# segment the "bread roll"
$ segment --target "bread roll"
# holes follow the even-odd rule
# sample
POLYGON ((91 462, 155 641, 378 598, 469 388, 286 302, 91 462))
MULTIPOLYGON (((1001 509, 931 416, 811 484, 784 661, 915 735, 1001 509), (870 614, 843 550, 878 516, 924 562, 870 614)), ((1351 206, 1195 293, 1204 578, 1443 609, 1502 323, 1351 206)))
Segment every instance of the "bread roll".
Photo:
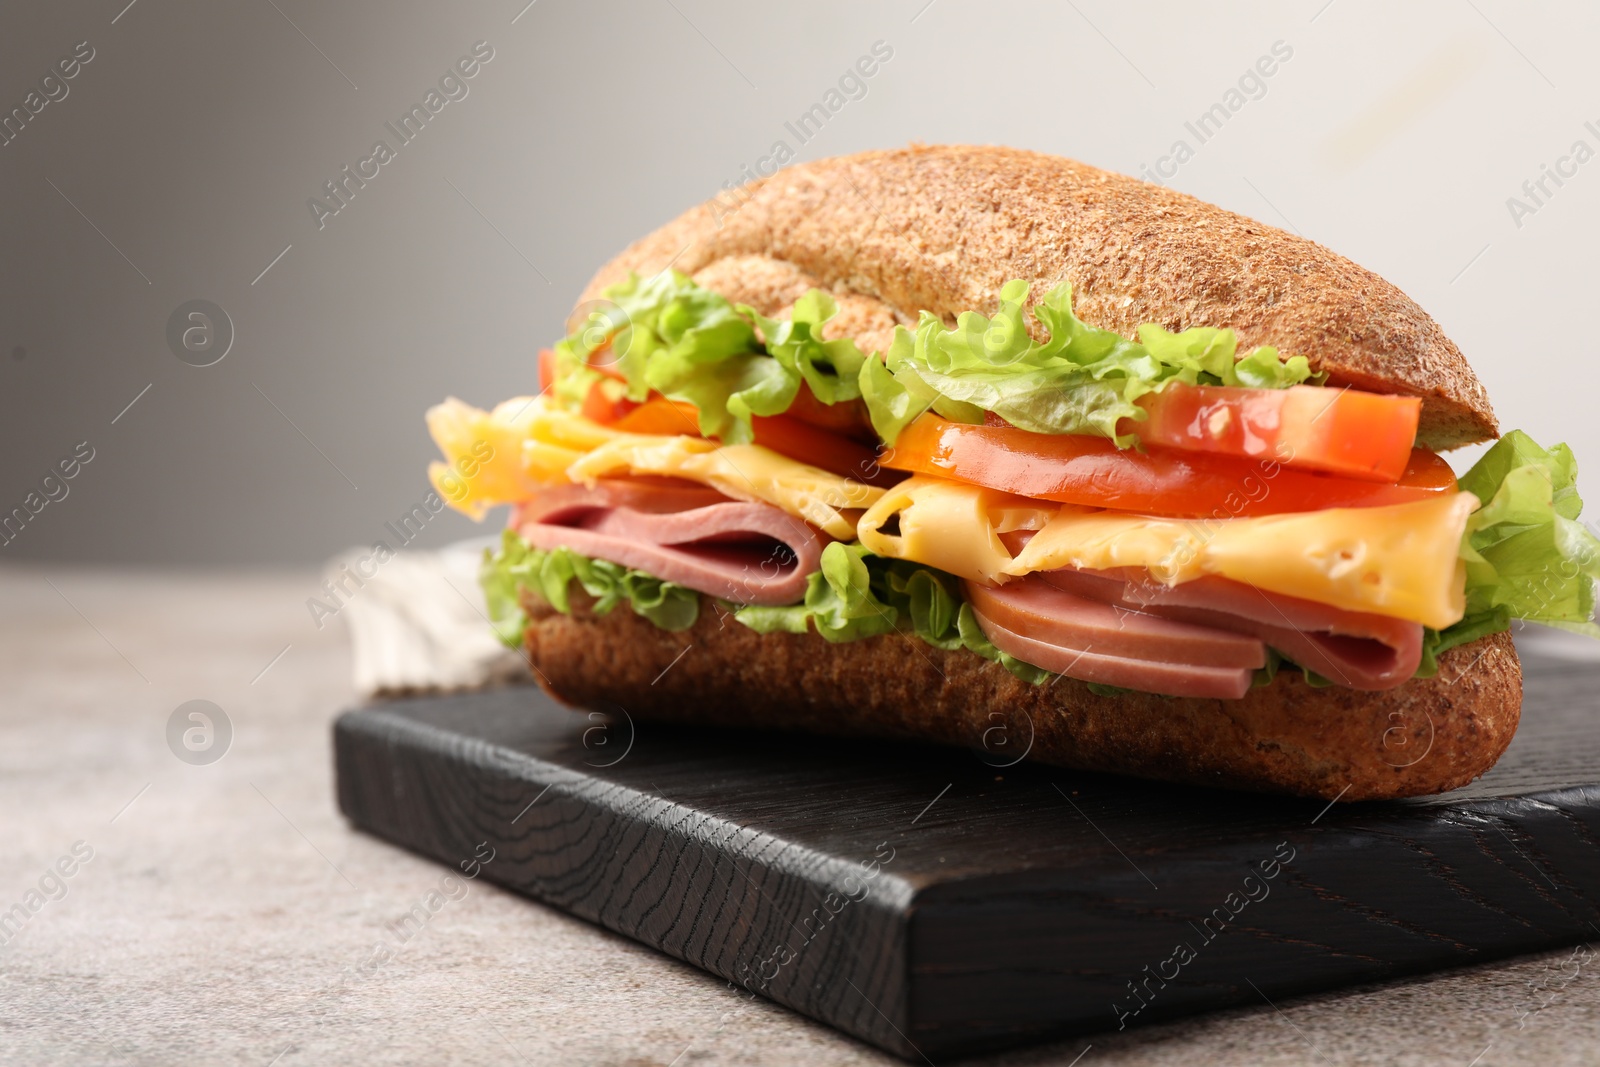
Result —
POLYGON ((998 147, 915 146, 797 164, 742 190, 697 207, 632 245, 595 274, 582 299, 590 301, 631 272, 651 275, 669 264, 729 298, 772 314, 813 285, 836 293, 851 315, 831 333, 856 336, 864 351, 887 348, 895 321, 909 325, 925 309, 951 322, 961 310, 993 311, 1005 280, 1027 278, 1034 300, 1062 281, 1073 283, 1077 313, 1084 321, 1132 337, 1139 323, 1153 322, 1175 331, 1192 326, 1231 327, 1245 348, 1269 343, 1329 374, 1331 384, 1422 397, 1419 441, 1438 450, 1497 437, 1497 422, 1482 384, 1438 324, 1395 286, 1320 245, 1166 188, 1057 157, 998 147))
MULTIPOLYGON (((799 164, 690 211, 635 243, 596 274, 582 298, 592 301, 631 272, 651 274, 671 265, 728 298, 777 315, 813 286, 831 291, 842 307, 829 335, 855 337, 865 351, 885 349, 897 324, 912 324, 923 309, 952 322, 961 310, 993 311, 1003 282, 1027 278, 1034 299, 1070 280, 1081 319, 1132 337, 1138 324, 1232 327, 1244 348, 1269 343, 1329 374, 1330 384, 1422 397, 1420 442, 1441 449, 1492 438, 1499 432, 1485 391, 1459 351, 1427 314, 1391 284, 1321 246, 1168 189, 1059 158, 998 147, 912 147, 799 164)), ((1504 751, 1518 725, 1521 671, 1509 634, 1492 635, 1444 654, 1439 675, 1380 692, 1311 687, 1293 670, 1236 701, 1173 698, 1141 693, 1101 696, 1069 678, 1034 687, 967 650, 946 652, 902 634, 834 645, 814 634, 756 634, 703 600, 699 622, 684 634, 665 633, 623 607, 597 619, 574 588, 575 615, 562 615, 528 592, 527 651, 543 685, 575 704, 616 703, 636 718, 927 740, 981 748, 1000 726, 1010 745, 1031 738, 1030 758, 1073 768, 1349 801, 1429 794, 1455 788, 1484 773, 1504 751)))
POLYGON ((1152 779, 1352 801, 1432 794, 1462 786, 1484 773, 1506 749, 1520 720, 1521 671, 1509 632, 1492 635, 1444 653, 1438 675, 1379 692, 1309 687, 1296 672, 1286 671, 1239 701, 1179 698, 1132 692, 1106 697, 1065 676, 1036 687, 966 650, 946 652, 907 635, 887 635, 834 645, 815 634, 756 634, 704 597, 693 629, 667 633, 622 605, 601 618, 588 613, 589 599, 573 586, 573 616, 557 613, 535 594, 525 592, 526 648, 540 683, 557 698, 581 706, 617 705, 639 720, 923 740, 969 747, 1000 763, 1019 756, 1031 735, 1028 759, 1084 770, 1117 772, 1152 779))

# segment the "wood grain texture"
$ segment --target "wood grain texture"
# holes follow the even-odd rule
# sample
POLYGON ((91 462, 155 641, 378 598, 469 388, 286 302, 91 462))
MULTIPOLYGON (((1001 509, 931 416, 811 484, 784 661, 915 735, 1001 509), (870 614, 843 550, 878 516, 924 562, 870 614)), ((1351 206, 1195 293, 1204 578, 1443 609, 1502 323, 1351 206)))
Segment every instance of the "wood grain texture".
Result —
POLYGON ((1523 729, 1498 768, 1468 789, 1430 799, 1342 806, 1164 785, 1027 765, 998 768, 995 753, 633 723, 624 708, 577 714, 528 689, 399 702, 345 714, 334 731, 340 808, 359 827, 451 864, 486 839, 499 853, 482 875, 635 938, 902 1056, 937 1058, 1068 1034, 1136 1026, 1183 1014, 1567 944, 1595 934, 1600 909, 1600 741, 1591 725, 1600 667, 1530 659, 1523 729), (1182 943, 1192 957, 1174 967, 1182 943))

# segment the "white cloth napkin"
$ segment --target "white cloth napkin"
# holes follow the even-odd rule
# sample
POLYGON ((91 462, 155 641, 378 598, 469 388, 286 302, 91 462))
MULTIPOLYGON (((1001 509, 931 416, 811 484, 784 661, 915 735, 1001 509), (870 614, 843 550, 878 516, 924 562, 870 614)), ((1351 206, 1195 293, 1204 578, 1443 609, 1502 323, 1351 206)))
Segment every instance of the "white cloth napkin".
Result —
MULTIPOLYGON (((352 639, 354 685, 363 696, 372 697, 472 689, 504 684, 523 684, 533 681, 524 657, 501 644, 490 627, 477 574, 484 550, 497 539, 483 538, 454 543, 438 551, 403 550, 387 561, 338 612, 348 623, 352 639)), ((330 561, 325 570, 330 579, 370 552, 354 548, 330 561)))

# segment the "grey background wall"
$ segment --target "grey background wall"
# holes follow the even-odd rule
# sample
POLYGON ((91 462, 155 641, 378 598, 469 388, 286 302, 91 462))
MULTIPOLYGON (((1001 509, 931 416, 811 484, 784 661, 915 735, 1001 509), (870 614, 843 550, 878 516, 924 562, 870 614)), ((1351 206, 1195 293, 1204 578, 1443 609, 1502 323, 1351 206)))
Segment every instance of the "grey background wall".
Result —
MULTIPOLYGON (((452 392, 482 405, 533 387, 535 350, 561 334, 565 313, 592 269, 631 239, 717 191, 784 141, 800 160, 913 141, 1002 143, 1060 153, 1133 174, 1160 165, 1170 185, 1325 243, 1397 282, 1436 316, 1485 377, 1504 423, 1572 444, 1590 464, 1583 486, 1600 494, 1595 239, 1600 214, 1600 161, 1568 162, 1535 202, 1521 188, 1581 142, 1600 152, 1600 7, 1487 0, 1254 3, 965 3, 955 0, 758 5, 710 0, 411 2, 276 0, 105 0, 70 4, 11 0, 0 15, 0 113, 55 94, 0 151, 0 511, 19 503, 56 462, 87 440, 95 457, 0 555, 0 559, 237 563, 311 561, 373 538, 426 492, 423 408, 452 392), (306 202, 352 166, 480 40, 494 54, 414 140, 321 226, 306 202), (224 308, 237 335, 222 361, 202 368, 178 360, 165 339, 169 316, 191 298, 224 308), (784 125, 818 102, 877 41, 893 56, 803 145, 784 125), (1239 104, 1204 144, 1186 126, 1217 102, 1239 104), (94 54, 67 82, 39 82, 83 41, 94 54), (1276 43, 1281 58, 1269 79, 1239 81, 1276 43)), ((440 543, 478 529, 451 514, 430 525, 423 543, 440 543)))

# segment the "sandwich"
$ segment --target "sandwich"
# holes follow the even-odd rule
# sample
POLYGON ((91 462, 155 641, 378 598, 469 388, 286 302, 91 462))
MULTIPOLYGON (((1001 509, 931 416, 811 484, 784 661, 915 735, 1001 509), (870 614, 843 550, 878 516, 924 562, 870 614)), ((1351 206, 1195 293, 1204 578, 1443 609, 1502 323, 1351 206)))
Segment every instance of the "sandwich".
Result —
POLYGON ((486 410, 449 398, 426 417, 442 455, 429 474, 443 500, 476 519, 505 504, 510 520, 481 573, 492 623, 552 695, 581 708, 619 706, 635 719, 897 738, 968 746, 997 767, 1024 758, 1089 771, 1348 801, 1439 793, 1481 776, 1508 746, 1520 718, 1521 672, 1509 630, 1521 619, 1600 636, 1593 619, 1600 544, 1582 523, 1571 451, 1500 430, 1482 383, 1438 325, 1394 286, 1321 246, 1168 189, 1060 158, 1002 148, 915 146, 796 165, 747 187, 734 208, 713 200, 634 243, 594 275, 560 341, 539 353, 539 389, 486 410), (1442 452, 1492 440, 1482 458, 1458 474, 1442 452))

